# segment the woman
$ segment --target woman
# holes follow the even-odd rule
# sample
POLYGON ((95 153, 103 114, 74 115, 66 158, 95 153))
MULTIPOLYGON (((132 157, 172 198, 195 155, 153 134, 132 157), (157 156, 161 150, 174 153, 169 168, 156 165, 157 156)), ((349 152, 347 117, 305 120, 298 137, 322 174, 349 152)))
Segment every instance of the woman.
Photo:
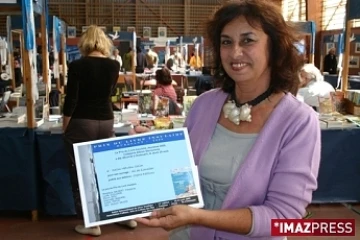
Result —
MULTIPOLYGON (((69 66, 68 75, 67 89, 63 111, 63 126, 65 141, 65 145, 69 158, 69 167, 76 211, 79 218, 83 219, 80 197, 77 175, 72 144, 76 143, 114 137, 113 129, 114 119, 110 98, 117 81, 120 68, 120 63, 109 58, 112 44, 101 28, 94 26, 90 26, 80 39, 78 46, 82 55, 81 59, 73 61, 69 66)), ((85 228, 83 225, 77 225, 74 230, 81 234, 87 234, 97 236, 101 235, 100 227, 85 228)), ((136 227, 136 221, 126 222, 130 227, 136 227)))
POLYGON ((162 69, 157 70, 155 74, 156 82, 156 86, 154 90, 153 89, 154 99, 153 101, 154 105, 153 109, 156 111, 161 97, 165 97, 169 99, 169 114, 172 115, 179 115, 180 113, 180 109, 177 104, 177 95, 175 90, 173 86, 173 83, 177 84, 172 79, 170 70, 166 68, 162 68, 162 69))
MULTIPOLYGON (((153 212, 150 219, 140 218, 135 220, 148 226, 159 227, 171 230, 170 239, 238 239, 285 239, 281 237, 271 237, 271 219, 284 218, 302 218, 305 214, 307 205, 311 202, 313 192, 317 186, 317 177, 320 159, 320 130, 316 113, 309 107, 295 98, 289 91, 299 85, 298 73, 302 65, 301 58, 294 45, 298 40, 290 27, 286 24, 278 7, 269 1, 255 0, 244 0, 221 7, 207 25, 208 38, 213 46, 214 64, 218 69, 216 76, 220 80, 221 88, 209 91, 199 96, 192 106, 185 124, 188 129, 195 161, 198 166, 203 197, 205 204, 204 209, 196 209, 183 205, 177 205, 166 209, 153 212)), ((138 126, 129 133, 137 133, 145 131, 143 127, 138 126)))
POLYGON ((331 98, 330 93, 335 91, 334 87, 329 83, 324 81, 324 78, 320 71, 317 67, 312 64, 305 64, 302 68, 300 72, 300 86, 297 96, 298 99, 315 108, 316 110, 319 106, 319 97, 326 98, 331 98))
POLYGON ((174 102, 178 101, 177 100, 177 95, 175 90, 173 86, 172 85, 173 81, 171 76, 171 72, 166 68, 161 68, 163 69, 160 69, 155 72, 156 86, 153 92, 156 96, 166 97, 170 99, 174 102))

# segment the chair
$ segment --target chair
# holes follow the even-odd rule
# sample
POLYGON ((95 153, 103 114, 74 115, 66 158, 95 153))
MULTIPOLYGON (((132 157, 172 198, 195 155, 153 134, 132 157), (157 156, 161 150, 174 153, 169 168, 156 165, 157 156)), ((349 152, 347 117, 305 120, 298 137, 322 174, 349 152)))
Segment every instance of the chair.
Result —
POLYGON ((7 91, 5 92, 4 93, 2 99, 0 99, 1 100, 0 105, 0 112, 11 112, 11 111, 7 104, 9 100, 11 95, 11 91, 7 91))

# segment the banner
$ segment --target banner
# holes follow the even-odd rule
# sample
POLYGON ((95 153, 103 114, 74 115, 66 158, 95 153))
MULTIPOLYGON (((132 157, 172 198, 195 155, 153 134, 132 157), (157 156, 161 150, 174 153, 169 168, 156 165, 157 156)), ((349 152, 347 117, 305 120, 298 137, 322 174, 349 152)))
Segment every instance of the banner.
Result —
POLYGON ((23 24, 24 46, 28 53, 30 66, 30 71, 32 82, 31 80, 32 88, 32 94, 34 102, 39 98, 38 86, 37 85, 38 80, 37 67, 36 39, 35 30, 35 24, 33 4, 33 0, 22 0, 22 12, 23 24))

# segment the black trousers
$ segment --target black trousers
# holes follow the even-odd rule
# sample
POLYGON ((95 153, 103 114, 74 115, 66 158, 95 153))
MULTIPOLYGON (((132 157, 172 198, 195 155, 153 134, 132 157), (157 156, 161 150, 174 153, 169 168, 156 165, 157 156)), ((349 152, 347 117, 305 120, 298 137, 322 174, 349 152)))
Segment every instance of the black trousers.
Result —
POLYGON ((68 157, 68 161, 69 171, 76 212, 78 217, 83 220, 83 214, 82 210, 80 194, 77 174, 74 155, 73 148, 73 144, 83 142, 103 139, 110 138, 115 136, 113 129, 114 120, 100 120, 78 119, 71 119, 67 128, 64 134, 64 138, 65 146, 68 157))

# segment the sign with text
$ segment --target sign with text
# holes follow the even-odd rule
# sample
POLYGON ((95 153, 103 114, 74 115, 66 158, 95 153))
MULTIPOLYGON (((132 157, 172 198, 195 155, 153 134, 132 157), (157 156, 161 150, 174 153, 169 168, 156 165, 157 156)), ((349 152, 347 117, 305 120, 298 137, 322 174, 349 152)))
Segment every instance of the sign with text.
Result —
POLYGON ((96 226, 141 217, 149 216, 153 210, 167 207, 178 204, 185 204, 199 208, 203 207, 203 201, 201 193, 197 168, 195 166, 187 129, 183 128, 171 130, 158 131, 142 134, 94 141, 74 144, 74 151, 84 218, 85 227, 96 226))

